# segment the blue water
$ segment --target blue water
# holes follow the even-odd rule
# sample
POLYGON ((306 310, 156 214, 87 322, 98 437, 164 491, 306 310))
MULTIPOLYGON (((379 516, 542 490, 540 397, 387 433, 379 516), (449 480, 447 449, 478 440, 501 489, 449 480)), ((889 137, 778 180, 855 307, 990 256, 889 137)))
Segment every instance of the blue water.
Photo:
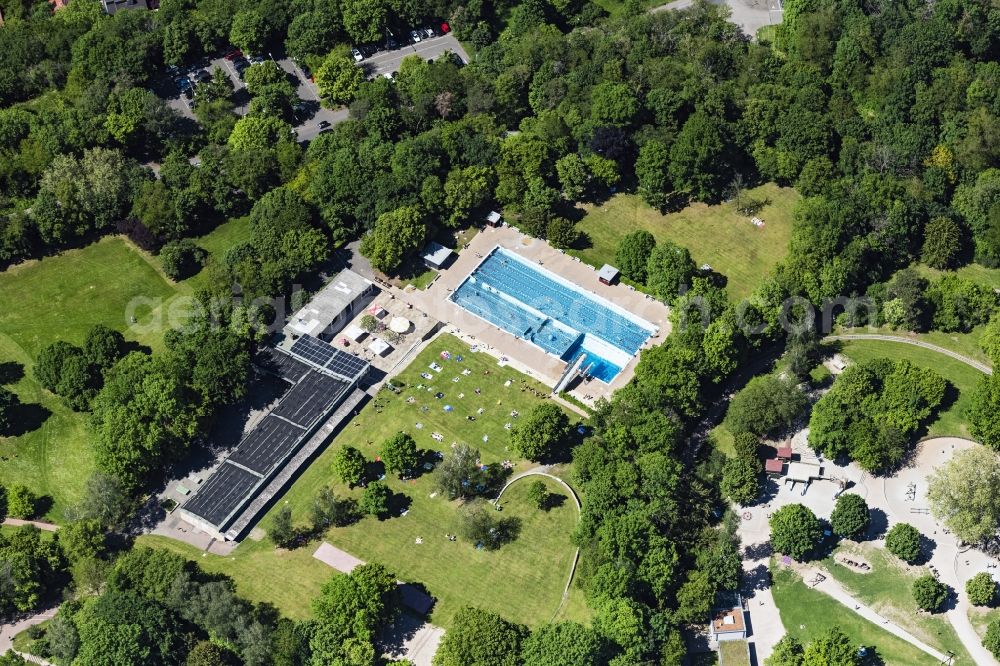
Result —
POLYGON ((452 300, 469 311, 517 336, 570 363, 586 352, 585 370, 589 365, 591 375, 608 383, 620 372, 621 367, 584 346, 585 334, 590 334, 633 357, 651 334, 650 330, 581 291, 558 281, 542 271, 498 248, 487 257, 451 296, 452 300))

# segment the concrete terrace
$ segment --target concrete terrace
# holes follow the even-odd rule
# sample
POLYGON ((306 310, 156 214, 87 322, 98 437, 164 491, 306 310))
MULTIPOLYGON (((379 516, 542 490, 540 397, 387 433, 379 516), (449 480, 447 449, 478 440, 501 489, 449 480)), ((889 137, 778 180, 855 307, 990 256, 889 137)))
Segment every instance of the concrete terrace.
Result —
MULTIPOLYGON (((494 248, 500 246, 566 279, 582 290, 607 301, 658 327, 659 331, 646 342, 643 349, 660 343, 670 332, 669 309, 665 304, 625 285, 605 285, 598 282, 598 270, 552 247, 546 242, 523 234, 511 227, 487 227, 470 242, 449 268, 443 270, 435 281, 423 291, 410 288, 404 291, 403 298, 436 320, 449 323, 451 330, 471 343, 485 346, 484 351, 507 358, 511 365, 553 387, 567 367, 565 362, 530 343, 472 314, 449 300, 450 295, 494 248)), ((596 380, 570 388, 573 396, 588 403, 609 395, 629 382, 634 374, 638 356, 630 361, 609 385, 596 380)))

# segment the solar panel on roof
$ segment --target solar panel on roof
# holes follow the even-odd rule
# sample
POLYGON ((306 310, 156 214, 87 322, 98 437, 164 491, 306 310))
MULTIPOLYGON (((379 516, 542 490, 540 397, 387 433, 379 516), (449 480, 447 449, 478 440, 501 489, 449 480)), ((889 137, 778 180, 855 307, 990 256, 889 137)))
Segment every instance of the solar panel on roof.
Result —
POLYGON ((312 336, 304 335, 295 341, 290 349, 291 353, 317 366, 346 378, 352 379, 361 374, 368 363, 362 359, 337 349, 322 341, 312 336))
POLYGON ((346 377, 352 378, 360 374, 367 366, 367 362, 360 358, 339 350, 332 350, 336 353, 326 367, 333 372, 346 377))

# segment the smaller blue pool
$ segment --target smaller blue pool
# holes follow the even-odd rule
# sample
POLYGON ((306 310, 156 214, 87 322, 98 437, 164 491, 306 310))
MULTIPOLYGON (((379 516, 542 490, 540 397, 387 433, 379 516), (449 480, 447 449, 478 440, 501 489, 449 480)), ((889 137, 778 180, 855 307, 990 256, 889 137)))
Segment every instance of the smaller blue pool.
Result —
POLYGON ((581 369, 591 376, 605 382, 610 382, 632 358, 655 330, 652 324, 639 320, 608 302, 586 293, 571 283, 531 263, 512 252, 498 247, 482 261, 450 297, 452 301, 481 318, 521 338, 529 341, 549 353, 571 364, 586 354, 581 369))

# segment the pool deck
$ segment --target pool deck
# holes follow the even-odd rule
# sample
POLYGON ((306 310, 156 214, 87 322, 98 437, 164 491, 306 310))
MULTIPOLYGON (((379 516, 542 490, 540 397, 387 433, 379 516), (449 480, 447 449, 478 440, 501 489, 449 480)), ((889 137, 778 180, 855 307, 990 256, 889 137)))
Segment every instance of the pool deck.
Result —
MULTIPOLYGON (((552 387, 566 370, 566 363, 532 344, 476 316, 449 300, 450 295, 494 248, 500 246, 568 280, 581 289, 610 302, 638 317, 660 328, 644 345, 643 349, 660 343, 670 333, 669 308, 661 302, 621 284, 609 286, 599 282, 595 268, 551 247, 547 242, 524 235, 512 227, 488 228, 476 236, 447 269, 443 270, 431 285, 423 290, 408 288, 402 296, 434 319, 450 324, 449 330, 470 343, 495 356, 507 358, 510 365, 552 387)), ((596 380, 575 386, 569 393, 588 405, 599 397, 609 397, 612 392, 625 385, 633 376, 638 357, 634 357, 609 385, 596 380)))

